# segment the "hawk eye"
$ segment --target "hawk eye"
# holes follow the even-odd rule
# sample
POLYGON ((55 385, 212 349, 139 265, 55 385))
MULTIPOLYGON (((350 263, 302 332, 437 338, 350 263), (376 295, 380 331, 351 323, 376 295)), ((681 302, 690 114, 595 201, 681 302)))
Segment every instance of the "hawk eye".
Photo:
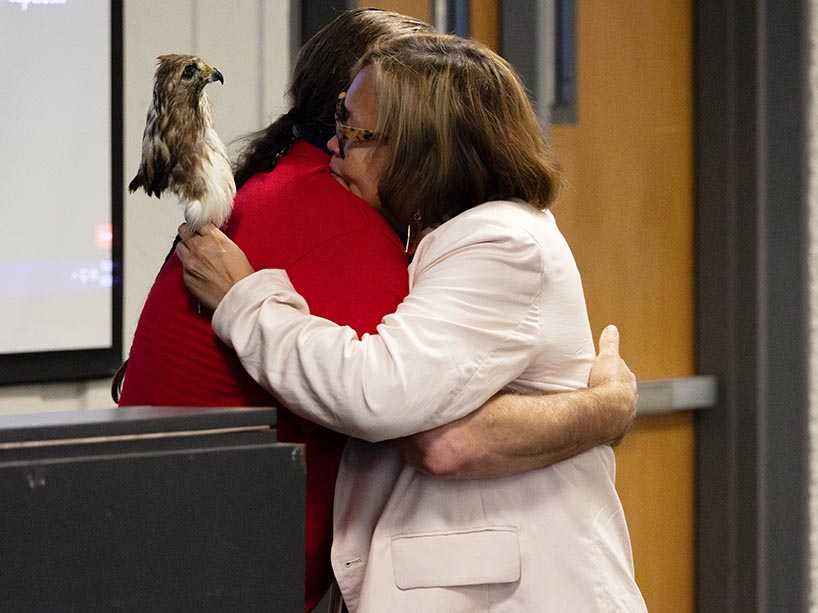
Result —
POLYGON ((189 79, 193 77, 197 69, 196 64, 192 64, 185 67, 182 76, 183 79, 189 79))

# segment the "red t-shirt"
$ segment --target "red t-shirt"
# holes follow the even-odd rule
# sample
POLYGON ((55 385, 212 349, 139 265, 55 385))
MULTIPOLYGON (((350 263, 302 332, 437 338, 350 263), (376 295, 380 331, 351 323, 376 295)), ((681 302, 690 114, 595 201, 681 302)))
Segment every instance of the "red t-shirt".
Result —
MULTIPOLYGON (((254 175, 238 192, 226 233, 244 250, 254 269, 285 268, 295 288, 305 297, 311 313, 354 328, 358 333, 373 332, 383 316, 394 311, 408 291, 407 264, 402 244, 392 229, 374 209, 339 185, 328 172, 328 154, 303 141, 296 141, 271 172, 254 175)), ((174 254, 165 264, 150 291, 136 329, 119 405, 194 406, 270 406, 278 403, 247 375, 234 353, 217 338, 210 325, 210 312, 198 313, 197 302, 184 286, 180 261, 174 254)), ((306 587, 305 610, 310 610, 321 600, 332 579, 330 560, 333 497, 336 473, 346 437, 299 418, 284 409, 278 409, 278 440, 305 443, 307 463, 306 490, 306 587)))

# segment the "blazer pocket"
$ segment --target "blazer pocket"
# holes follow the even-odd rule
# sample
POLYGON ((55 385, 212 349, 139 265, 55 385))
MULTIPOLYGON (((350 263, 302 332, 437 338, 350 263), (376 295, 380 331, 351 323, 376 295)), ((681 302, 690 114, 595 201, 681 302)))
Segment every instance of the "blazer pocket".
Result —
POLYGON ((466 530, 408 534, 392 536, 392 553, 395 583, 401 589, 460 586, 514 582, 519 580, 521 570, 519 540, 516 526, 494 526, 466 530))

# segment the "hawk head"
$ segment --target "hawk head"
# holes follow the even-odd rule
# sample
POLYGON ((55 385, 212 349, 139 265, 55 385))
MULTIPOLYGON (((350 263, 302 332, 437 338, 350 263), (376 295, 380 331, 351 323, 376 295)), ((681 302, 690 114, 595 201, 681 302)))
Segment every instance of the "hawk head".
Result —
POLYGON ((204 86, 214 81, 225 82, 222 73, 214 67, 208 65, 200 58, 193 55, 171 54, 159 56, 155 74, 154 91, 154 104, 160 108, 164 108, 168 105, 181 104, 185 102, 197 103, 204 86))

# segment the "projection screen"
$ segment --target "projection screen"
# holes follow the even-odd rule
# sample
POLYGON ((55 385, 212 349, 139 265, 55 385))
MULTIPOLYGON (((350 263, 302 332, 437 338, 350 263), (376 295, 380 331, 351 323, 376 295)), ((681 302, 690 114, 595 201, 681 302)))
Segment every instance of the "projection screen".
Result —
POLYGON ((6 217, 0 249, 0 383, 77 379, 109 375, 121 360, 122 288, 121 284, 122 44, 122 0, 0 0, 0 53, 4 63, 0 73, 0 132, 4 146, 0 147, 0 197, 6 217))

